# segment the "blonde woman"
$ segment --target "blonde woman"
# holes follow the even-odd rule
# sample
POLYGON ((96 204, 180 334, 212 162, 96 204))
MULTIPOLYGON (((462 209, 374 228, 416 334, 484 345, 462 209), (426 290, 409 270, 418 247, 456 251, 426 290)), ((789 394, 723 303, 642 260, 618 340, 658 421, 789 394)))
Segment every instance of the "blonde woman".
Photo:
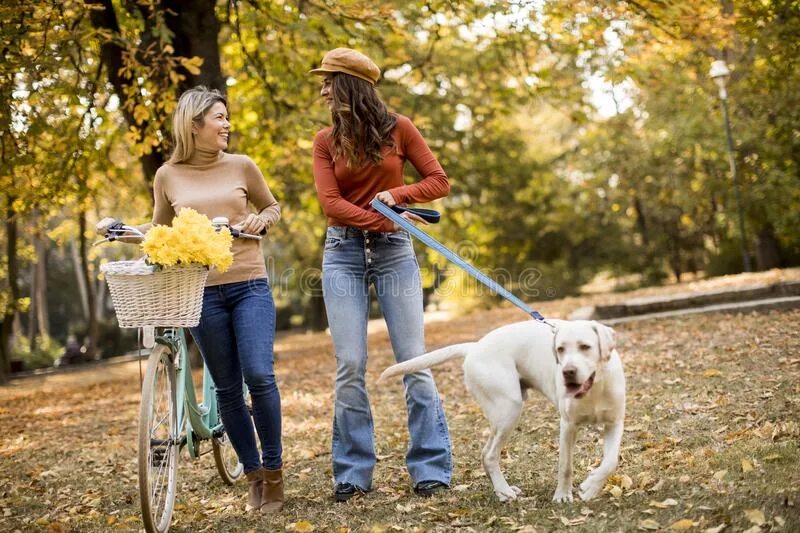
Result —
MULTIPOLYGON (((226 273, 210 272, 204 294, 201 321, 191 331, 214 381, 223 424, 249 481, 248 507, 251 511, 276 512, 282 508, 284 500, 281 430, 281 401, 273 369, 273 345, 275 329, 275 308, 262 252, 257 241, 236 238, 233 242, 234 263, 226 273), (243 378, 251 394, 255 431, 242 394, 243 378), (262 446, 259 454, 256 435, 262 446)), ((196 87, 185 92, 179 99, 173 118, 174 151, 168 162, 158 169, 154 183, 154 224, 170 224, 174 216, 184 207, 189 207, 209 217, 225 216, 236 229, 258 235, 273 226, 280 218, 280 208, 255 163, 248 156, 227 153, 230 126, 226 99, 219 91, 196 87)), ((105 219, 98 224, 98 231, 103 232, 111 219, 105 219)))

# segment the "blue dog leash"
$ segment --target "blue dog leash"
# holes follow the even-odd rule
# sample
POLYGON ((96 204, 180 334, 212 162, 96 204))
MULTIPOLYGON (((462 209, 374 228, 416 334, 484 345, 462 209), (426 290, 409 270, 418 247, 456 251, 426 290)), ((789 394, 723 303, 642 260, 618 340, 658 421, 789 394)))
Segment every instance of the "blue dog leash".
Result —
POLYGON ((439 213, 433 210, 416 208, 408 208, 396 206, 393 208, 376 199, 370 203, 373 208, 431 248, 439 253, 489 288, 494 293, 498 294, 524 311, 537 321, 547 323, 544 317, 537 311, 531 308, 513 294, 477 269, 454 252, 432 237, 418 228, 408 220, 399 215, 403 212, 408 212, 419 216, 427 221, 434 223, 439 222, 439 213))

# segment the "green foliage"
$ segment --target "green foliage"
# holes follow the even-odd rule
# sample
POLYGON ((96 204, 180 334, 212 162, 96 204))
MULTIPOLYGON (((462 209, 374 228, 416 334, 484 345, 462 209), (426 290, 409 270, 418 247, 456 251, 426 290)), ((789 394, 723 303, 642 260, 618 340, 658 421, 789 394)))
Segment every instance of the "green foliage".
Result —
POLYGON ((16 339, 15 345, 12 349, 12 360, 19 360, 23 362, 25 370, 33 370, 52 366, 56 359, 64 353, 64 347, 49 336, 37 336, 32 349, 29 339, 23 336, 16 339))
MULTIPOLYGON (((231 150, 252 156, 283 206, 283 220, 271 233, 266 248, 278 303, 298 316, 313 303, 308 286, 320 267, 325 220, 316 197, 311 166, 311 139, 330 119, 319 94, 319 78, 306 74, 330 47, 356 47, 374 58, 385 74, 377 88, 391 109, 409 116, 417 124, 452 180, 451 196, 430 206, 444 211, 443 223, 428 230, 484 270, 502 272, 508 287, 519 291, 532 268, 557 295, 571 294, 596 273, 638 274, 645 284, 696 271, 727 273, 738 269, 735 248, 739 234, 718 90, 707 74, 711 60, 723 56, 734 70, 727 89, 750 250, 756 250, 756 236, 771 227, 785 264, 800 261, 800 135, 800 67, 800 7, 797 2, 699 0, 695 2, 560 0, 526 2, 362 1, 337 2, 229 2, 216 5, 218 26, 199 28, 207 42, 218 42, 233 127, 231 150), (601 114, 596 103, 604 90, 606 103, 601 114)), ((177 54, 183 42, 164 1, 112 2, 119 25, 113 32, 92 22, 98 3, 37 1, 4 3, 0 9, 5 55, 0 68, 0 178, 3 206, 21 226, 46 230, 61 253, 76 239, 75 213, 88 210, 90 218, 111 214, 132 222, 147 221, 151 207, 150 177, 137 160, 169 151, 169 116, 180 90, 197 75, 210 73, 214 62, 177 54), (121 64, 113 69, 105 53, 113 46, 121 52, 121 64)), ((29 231, 22 231, 17 247, 22 272, 34 262, 29 231)), ((424 271, 444 264, 433 252, 418 248, 424 271)), ((128 252, 105 246, 91 260, 112 259, 128 252)), ((170 5, 179 19, 192 7, 170 5)), ((3 283, 0 308, 10 301, 3 283)), ((9 265, 0 262, 4 280, 9 265)), ((408 180, 417 178, 408 164, 408 180)))

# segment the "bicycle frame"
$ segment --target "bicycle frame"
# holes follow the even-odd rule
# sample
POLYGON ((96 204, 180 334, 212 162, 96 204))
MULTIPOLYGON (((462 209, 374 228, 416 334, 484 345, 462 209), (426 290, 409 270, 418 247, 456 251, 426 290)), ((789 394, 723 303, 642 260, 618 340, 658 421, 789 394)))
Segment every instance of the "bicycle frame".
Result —
POLYGON ((216 392, 216 387, 207 368, 204 368, 203 379, 203 400, 201 404, 197 402, 191 366, 186 347, 186 334, 183 328, 164 328, 156 338, 156 342, 170 347, 175 355, 177 394, 176 400, 178 407, 178 428, 184 428, 185 432, 185 441, 191 458, 195 459, 199 457, 199 441, 218 437, 222 433, 223 427, 218 414, 216 392))

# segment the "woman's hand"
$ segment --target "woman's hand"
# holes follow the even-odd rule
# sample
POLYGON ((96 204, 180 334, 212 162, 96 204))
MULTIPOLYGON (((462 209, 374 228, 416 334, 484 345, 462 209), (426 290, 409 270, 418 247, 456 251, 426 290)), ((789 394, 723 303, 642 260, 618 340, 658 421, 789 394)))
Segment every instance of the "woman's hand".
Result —
MULTIPOLYGON (((410 221, 415 224, 420 223, 424 225, 428 225, 428 222, 417 215, 407 211, 400 214, 400 217, 410 221)), ((393 231, 398 231, 402 229, 401 227, 394 223, 395 230, 393 231)))
POLYGON ((254 235, 259 235, 266 229, 266 225, 263 219, 255 214, 251 213, 241 222, 231 227, 237 229, 243 233, 254 235))
POLYGON ((120 221, 112 217, 105 217, 96 224, 95 229, 96 233, 101 236, 105 236, 108 231, 109 227, 120 221))
POLYGON ((392 195, 389 191, 382 191, 376 194, 375 198, 387 205, 387 206, 392 207, 396 205, 397 203, 392 195))

